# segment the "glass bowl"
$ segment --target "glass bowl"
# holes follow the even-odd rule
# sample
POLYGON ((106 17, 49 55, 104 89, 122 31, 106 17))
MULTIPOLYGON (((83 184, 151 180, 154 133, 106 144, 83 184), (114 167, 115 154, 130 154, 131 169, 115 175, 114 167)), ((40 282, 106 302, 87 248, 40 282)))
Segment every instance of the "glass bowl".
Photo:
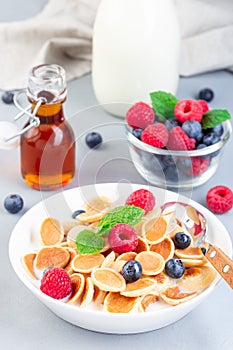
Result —
POLYGON ((164 188, 176 188, 188 189, 202 185, 211 178, 218 168, 223 152, 225 146, 230 138, 232 131, 231 123, 227 121, 223 123, 224 128, 224 132, 219 142, 215 144, 202 149, 189 151, 172 151, 164 149, 160 149, 149 145, 136 138, 132 133, 132 128, 126 125, 126 131, 131 157, 136 168, 142 177, 152 184, 164 188))

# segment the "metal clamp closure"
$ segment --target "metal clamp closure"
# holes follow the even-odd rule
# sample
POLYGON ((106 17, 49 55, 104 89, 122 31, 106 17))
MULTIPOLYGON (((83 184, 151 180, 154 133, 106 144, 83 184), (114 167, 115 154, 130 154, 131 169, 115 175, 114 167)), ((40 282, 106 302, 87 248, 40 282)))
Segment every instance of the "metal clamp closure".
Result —
POLYGON ((13 139, 23 134, 29 130, 34 127, 38 127, 40 124, 40 119, 36 116, 37 112, 41 105, 46 103, 48 101, 43 97, 39 97, 37 101, 36 105, 32 113, 28 111, 31 109, 31 104, 24 108, 19 104, 18 99, 19 95, 25 93, 25 90, 21 91, 20 91, 14 95, 14 103, 15 105, 21 112, 17 114, 14 118, 14 121, 16 121, 23 117, 25 114, 29 116, 29 125, 28 125, 21 130, 16 134, 10 137, 5 139, 5 142, 11 141, 13 139))

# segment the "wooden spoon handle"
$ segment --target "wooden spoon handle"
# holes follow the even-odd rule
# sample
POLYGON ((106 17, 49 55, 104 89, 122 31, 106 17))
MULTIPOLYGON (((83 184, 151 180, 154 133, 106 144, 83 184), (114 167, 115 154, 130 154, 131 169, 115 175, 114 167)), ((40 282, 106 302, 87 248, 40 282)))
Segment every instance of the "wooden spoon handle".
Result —
POLYGON ((213 245, 210 245, 208 250, 207 251, 205 256, 212 265, 229 285, 232 289, 233 287, 233 261, 219 248, 213 245))

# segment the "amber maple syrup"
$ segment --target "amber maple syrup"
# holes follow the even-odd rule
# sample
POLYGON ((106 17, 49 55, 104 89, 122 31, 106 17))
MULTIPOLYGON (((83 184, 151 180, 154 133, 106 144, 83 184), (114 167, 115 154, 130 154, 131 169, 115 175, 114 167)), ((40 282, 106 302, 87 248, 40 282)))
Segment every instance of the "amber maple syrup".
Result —
POLYGON ((31 128, 21 136, 21 173, 26 183, 31 187, 38 190, 55 190, 60 188, 69 184, 73 177, 75 172, 75 141, 73 132, 71 127, 65 119, 63 109, 63 105, 66 95, 66 89, 62 88, 61 80, 63 83, 64 77, 57 83, 53 81, 59 78, 61 67, 54 65, 44 65, 34 68, 33 75, 37 77, 33 80, 34 86, 29 79, 28 98, 32 105, 32 113, 40 97, 44 98, 45 102, 41 105, 36 113, 36 117, 38 117, 40 122, 39 126, 31 128), (36 86, 37 78, 41 79, 41 75, 45 82, 45 86, 41 83, 36 86), (52 92, 47 88, 53 86, 52 92), (51 84, 48 84, 49 79, 51 80, 51 84), (42 73, 45 67, 46 72, 42 73), (50 76, 47 80, 44 77, 50 76), (39 68, 39 72, 35 71, 39 68))

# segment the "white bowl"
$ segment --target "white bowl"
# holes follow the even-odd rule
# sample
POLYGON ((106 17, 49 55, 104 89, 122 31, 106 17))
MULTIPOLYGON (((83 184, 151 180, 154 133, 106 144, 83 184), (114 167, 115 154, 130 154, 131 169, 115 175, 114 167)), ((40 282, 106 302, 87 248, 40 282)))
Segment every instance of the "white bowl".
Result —
MULTIPOLYGON (((25 270, 22 264, 22 258, 25 254, 41 248, 38 232, 42 221, 48 216, 57 218, 61 220, 66 220, 71 218, 71 213, 77 209, 81 209, 88 198, 93 198, 100 194, 109 197, 114 200, 116 205, 123 204, 128 195, 134 190, 148 187, 140 185, 118 184, 102 184, 86 186, 69 190, 62 192, 42 201, 33 207, 19 220, 12 233, 9 244, 9 255, 11 263, 18 277, 33 294, 43 303, 57 315, 63 319, 73 324, 90 330, 107 333, 125 334, 145 332, 161 328, 170 324, 178 320, 190 312, 212 292, 220 279, 219 275, 211 286, 194 298, 182 304, 173 307, 165 304, 157 307, 152 311, 143 313, 114 314, 89 308, 83 309, 77 306, 66 304, 51 298, 44 294, 39 289, 39 282, 32 279, 25 270)), ((231 256, 232 252, 232 246, 229 234, 221 222, 211 213, 206 208, 195 202, 172 192, 150 186, 150 189, 156 197, 158 206, 162 205, 164 202, 180 200, 188 202, 194 206, 205 215, 208 222, 208 229, 207 240, 212 243, 220 247, 227 255, 231 256)))

